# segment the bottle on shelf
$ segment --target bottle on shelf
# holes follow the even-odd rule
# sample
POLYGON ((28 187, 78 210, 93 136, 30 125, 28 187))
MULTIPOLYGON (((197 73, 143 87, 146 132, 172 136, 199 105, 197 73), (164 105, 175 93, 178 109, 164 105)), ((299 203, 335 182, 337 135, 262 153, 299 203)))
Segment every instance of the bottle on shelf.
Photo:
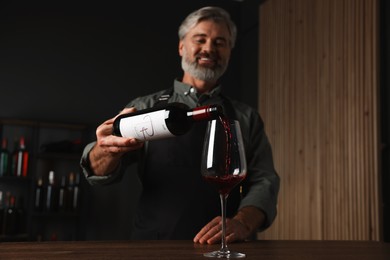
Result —
POLYGON ((48 183, 46 188, 45 205, 45 210, 49 212, 53 212, 57 211, 58 207, 58 190, 56 184, 55 175, 54 171, 50 171, 48 177, 48 183))
POLYGON ((80 180, 80 176, 79 174, 75 174, 75 182, 73 192, 73 204, 72 209, 77 212, 79 210, 80 192, 80 186, 79 188, 80 180))
POLYGON ((169 137, 182 135, 188 132, 191 128, 193 123, 199 121, 203 121, 215 119, 222 115, 222 107, 218 105, 212 105, 197 107, 193 109, 189 109, 187 105, 175 102, 173 103, 169 103, 163 107, 155 107, 126 114, 122 114, 116 118, 113 124, 113 133, 118 136, 127 137, 133 137, 143 141, 160 139, 169 137))
POLYGON ((73 203, 74 191, 75 181, 75 177, 73 172, 70 172, 68 176, 68 183, 67 188, 68 198, 66 208, 68 212, 73 211, 73 203))
POLYGON ((35 186, 34 203, 34 209, 36 212, 40 212, 43 211, 44 207, 44 192, 43 181, 42 177, 39 177, 35 186))
POLYGON ((69 198, 68 202, 69 202, 67 209, 70 211, 74 211, 72 212, 78 211, 79 205, 79 195, 80 191, 79 186, 79 175, 74 173, 75 172, 71 172, 69 173, 68 192, 69 198))
POLYGON ((7 176, 9 173, 9 167, 10 155, 7 145, 8 147, 8 143, 6 138, 3 138, 2 140, 0 152, 0 176, 7 176))
POLYGON ((19 218, 18 211, 16 208, 16 200, 15 196, 8 193, 7 197, 8 197, 8 204, 5 210, 4 219, 4 235, 8 236, 12 236, 17 234, 18 232, 18 228, 19 224, 18 222, 19 218))
POLYGON ((28 164, 29 154, 26 148, 25 141, 25 139, 22 135, 19 140, 18 144, 13 155, 13 172, 14 176, 21 177, 27 177, 28 171, 28 164))
POLYGON ((62 176, 61 179, 59 191, 58 209, 62 212, 66 211, 67 209, 68 193, 66 187, 66 176, 62 176))
POLYGON ((11 152, 10 165, 10 170, 9 175, 12 176, 16 176, 16 170, 17 152, 19 144, 19 142, 17 138, 15 138, 14 141, 14 149, 12 153, 11 152))

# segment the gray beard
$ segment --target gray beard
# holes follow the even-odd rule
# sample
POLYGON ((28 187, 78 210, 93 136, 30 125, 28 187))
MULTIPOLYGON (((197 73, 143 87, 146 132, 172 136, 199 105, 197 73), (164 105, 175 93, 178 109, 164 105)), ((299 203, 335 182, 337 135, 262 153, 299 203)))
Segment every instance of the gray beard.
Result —
POLYGON ((223 66, 219 65, 212 69, 199 66, 196 62, 192 62, 186 59, 186 53, 183 54, 181 64, 184 71, 192 75, 194 78, 205 81, 210 81, 214 82, 218 80, 224 73, 226 70, 227 66, 223 66))

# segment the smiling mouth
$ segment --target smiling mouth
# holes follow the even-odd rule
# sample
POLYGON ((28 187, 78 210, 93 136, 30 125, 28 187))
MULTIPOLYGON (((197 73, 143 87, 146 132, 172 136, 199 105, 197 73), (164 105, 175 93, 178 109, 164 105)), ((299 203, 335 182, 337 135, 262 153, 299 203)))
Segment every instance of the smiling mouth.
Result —
POLYGON ((212 66, 216 65, 216 60, 209 57, 199 57, 198 59, 197 57, 198 64, 201 65, 212 66))

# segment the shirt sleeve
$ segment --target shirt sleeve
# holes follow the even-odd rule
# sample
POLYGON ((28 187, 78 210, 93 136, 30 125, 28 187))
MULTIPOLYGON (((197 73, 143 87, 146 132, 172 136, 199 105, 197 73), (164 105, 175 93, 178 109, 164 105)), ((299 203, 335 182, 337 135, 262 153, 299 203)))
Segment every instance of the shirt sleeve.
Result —
POLYGON ((265 132, 263 122, 258 113, 253 112, 244 124, 247 127, 242 127, 243 129, 244 140, 246 147, 248 172, 244 187, 244 195, 239 207, 254 206, 262 210, 266 216, 266 223, 259 229, 263 230, 269 227, 273 222, 277 213, 277 199, 280 183, 280 179, 274 168, 271 145, 265 132))
POLYGON ((128 165, 134 162, 137 152, 130 152, 125 155, 120 162, 117 168, 112 172, 104 176, 99 176, 95 175, 90 166, 89 158, 89 154, 92 149, 96 143, 96 141, 90 143, 84 148, 83 153, 81 157, 80 164, 82 171, 86 178, 89 184, 94 185, 99 184, 101 185, 114 183, 120 181, 128 165))

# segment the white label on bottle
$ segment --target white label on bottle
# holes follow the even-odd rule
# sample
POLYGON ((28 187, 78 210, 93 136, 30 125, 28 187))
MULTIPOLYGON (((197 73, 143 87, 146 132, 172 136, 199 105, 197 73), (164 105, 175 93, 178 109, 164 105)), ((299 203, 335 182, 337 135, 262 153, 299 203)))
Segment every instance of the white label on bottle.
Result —
POLYGON ((166 114, 169 111, 163 110, 159 110, 151 113, 133 116, 121 119, 120 128, 121 135, 124 137, 132 137, 144 141, 174 136, 168 129, 165 122, 166 114))

